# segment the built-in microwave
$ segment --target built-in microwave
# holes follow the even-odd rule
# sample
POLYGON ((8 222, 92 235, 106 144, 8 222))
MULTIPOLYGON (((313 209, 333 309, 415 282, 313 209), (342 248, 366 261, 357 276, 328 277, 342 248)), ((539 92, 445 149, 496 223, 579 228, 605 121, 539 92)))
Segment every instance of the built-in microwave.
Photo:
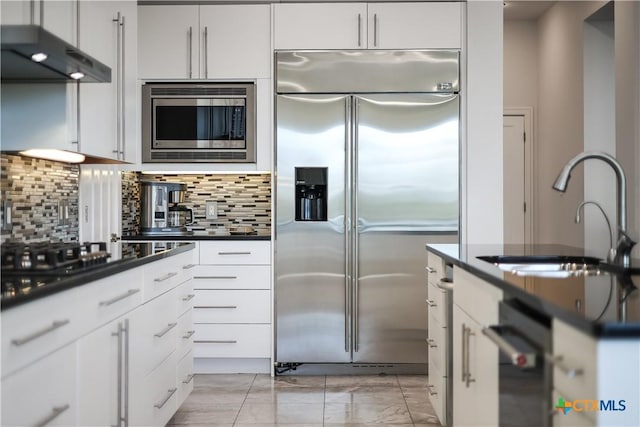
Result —
POLYGON ((185 162, 221 162, 254 163, 256 159, 256 102, 256 88, 254 82, 223 83, 147 83, 142 86, 142 161, 150 163, 185 162))

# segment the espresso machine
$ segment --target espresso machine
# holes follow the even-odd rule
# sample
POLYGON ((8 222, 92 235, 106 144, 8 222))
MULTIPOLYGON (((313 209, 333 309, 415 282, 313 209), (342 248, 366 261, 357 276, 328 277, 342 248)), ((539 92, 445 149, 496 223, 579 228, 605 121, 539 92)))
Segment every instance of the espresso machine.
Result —
POLYGON ((188 234, 187 226, 193 223, 193 214, 192 210, 182 205, 185 199, 187 187, 185 183, 165 182, 141 181, 141 234, 146 235, 184 235, 188 234))

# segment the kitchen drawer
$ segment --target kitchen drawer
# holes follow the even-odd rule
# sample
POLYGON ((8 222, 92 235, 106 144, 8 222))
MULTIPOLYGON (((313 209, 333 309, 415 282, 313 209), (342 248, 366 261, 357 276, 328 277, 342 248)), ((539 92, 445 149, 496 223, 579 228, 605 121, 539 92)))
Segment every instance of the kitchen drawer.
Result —
POLYGON ((141 381, 134 383, 131 393, 132 401, 130 407, 130 425, 135 426, 163 426, 167 424, 177 409, 178 388, 176 378, 176 365, 175 352, 167 358, 155 369, 141 381))
POLYGON ((137 268, 82 286, 77 289, 82 312, 82 326, 88 331, 93 330, 136 308, 142 303, 143 289, 143 268, 137 268))
POLYGON ((194 302, 194 313, 193 318, 195 324, 208 323, 270 323, 271 303, 270 290, 197 290, 194 302))
POLYGON ((24 426, 45 425, 44 421, 58 413, 47 425, 53 426, 57 425, 66 426, 78 425, 76 418, 77 407, 75 394, 76 378, 76 347, 74 343, 55 352, 20 371, 2 380, 2 426, 24 426))
POLYGON ((192 250, 172 256, 144 265, 144 301, 147 301, 175 287, 179 284, 191 278, 191 273, 193 266, 193 257, 192 250))
POLYGON ((443 324, 446 324, 447 314, 447 306, 446 308, 447 295, 445 291, 439 288, 435 284, 429 283, 427 291, 427 301, 428 311, 443 324))
POLYGON ((178 322, 176 338, 176 348, 179 358, 193 349, 193 344, 195 331, 192 319, 193 310, 192 309, 182 314, 178 319, 178 322))
POLYGON ((195 340, 194 351, 194 358, 210 357, 229 358, 235 357, 246 358, 268 358, 271 354, 271 325, 265 324, 205 324, 201 325, 197 325, 197 336, 195 340))
POLYGON ((460 268, 455 265, 454 272, 455 291, 453 293, 454 303, 467 313, 472 318, 482 326, 487 326, 495 324, 498 320, 498 315, 497 310, 498 304, 502 299, 502 291, 498 288, 460 268))
MULTIPOLYGON (((597 399, 597 375, 596 370, 597 344, 596 340, 576 330, 570 326, 554 318, 552 328, 553 339, 552 344, 554 357, 561 357, 562 361, 553 365, 553 383, 555 388, 565 400, 570 401, 576 399, 597 399), (566 369, 570 370, 581 369, 581 373, 573 376, 565 374, 566 369)), ((587 412, 584 414, 595 422, 598 412, 587 412)))
POLYGON ((225 266, 218 266, 207 265, 194 267, 194 289, 270 289, 271 269, 270 265, 253 265, 239 266, 235 265, 225 266))
POLYGON ((432 361, 440 370, 444 371, 446 359, 446 328, 442 327, 439 321, 430 314, 428 318, 429 323, 428 328, 428 347, 430 368, 432 361))
POLYGON ((188 280, 177 287, 175 291, 175 295, 177 304, 177 316, 180 316, 192 308, 195 295, 193 288, 193 280, 188 280))
POLYGON ((427 257, 427 262, 428 266, 427 270, 428 282, 435 285, 442 277, 445 277, 445 266, 444 261, 440 257, 429 251, 428 250, 427 257))
POLYGON ((239 265, 260 264, 269 265, 271 261, 271 246, 269 241, 223 241, 207 242, 200 242, 200 257, 199 264, 203 265, 210 264, 226 265, 233 264, 239 265))
POLYGON ((81 312, 84 302, 78 299, 78 288, 65 291, 2 311, 0 315, 2 332, 2 378, 60 348, 78 338, 84 329, 81 320, 81 312))
POLYGON ((446 410, 445 406, 446 392, 446 380, 439 370, 432 371, 430 365, 429 372, 427 393, 429 399, 438 419, 442 421, 446 410))
POLYGON ((132 313, 130 323, 130 348, 132 371, 135 376, 144 376, 154 369, 175 350, 178 330, 178 322, 176 312, 175 292, 169 292, 141 306, 132 313))
POLYGON ((176 369, 176 384, 178 389, 177 394, 177 407, 179 408, 193 390, 194 384, 193 352, 191 351, 184 355, 178 363, 176 369))

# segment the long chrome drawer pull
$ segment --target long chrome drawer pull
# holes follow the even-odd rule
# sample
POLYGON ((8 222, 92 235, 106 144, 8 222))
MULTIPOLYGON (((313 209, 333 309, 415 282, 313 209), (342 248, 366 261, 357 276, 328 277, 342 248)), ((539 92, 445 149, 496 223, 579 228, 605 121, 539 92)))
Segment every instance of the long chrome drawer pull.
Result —
POLYGON ((187 331, 187 333, 181 338, 185 339, 188 339, 195 334, 195 330, 189 330, 191 331, 187 331))
POLYGON ((194 279, 237 279, 237 276, 194 276, 194 279))
POLYGON ((167 280, 177 275, 179 273, 173 272, 172 272, 160 278, 156 278, 155 277, 154 282, 162 282, 167 280))
POLYGON ((56 418, 61 414, 70 408, 70 404, 64 404, 66 405, 55 407, 53 407, 52 412, 47 417, 40 421, 35 424, 34 423, 34 427, 44 427, 56 418))
POLYGON ((185 380, 182 381, 182 383, 186 384, 190 383, 193 379, 195 375, 193 374, 188 375, 185 379, 185 380))
POLYGON ((563 356, 554 356, 545 352, 545 360, 556 367, 568 377, 573 378, 584 374, 584 370, 581 368, 570 368, 564 363, 563 356))
POLYGON ((140 292, 140 289, 131 289, 126 292, 126 293, 121 295, 105 301, 101 301, 98 306, 109 306, 117 302, 137 293, 140 292))
POLYGON ((154 334, 154 336, 160 338, 164 336, 165 335, 179 323, 175 322, 167 325, 167 327, 160 332, 154 334))
POLYGON ((428 299, 425 300, 428 306, 431 307, 437 307, 437 303, 436 305, 435 301, 428 299))
POLYGON ((155 404, 154 407, 160 409, 165 405, 177 390, 177 388, 172 388, 168 390, 168 394, 169 393, 165 399, 160 403, 155 404))
POLYGON ((182 296, 182 301, 186 302, 189 301, 195 297, 195 294, 189 294, 187 295, 183 297, 182 296))
POLYGON ((196 341, 194 341, 194 343, 203 344, 233 344, 237 343, 237 340, 201 340, 203 341, 198 340, 196 341))
POLYGON ((16 346, 20 346, 57 329, 69 323, 71 321, 68 319, 63 319, 65 320, 53 321, 52 325, 41 330, 33 333, 23 338, 19 338, 11 340, 11 343, 16 346))
POLYGON ((429 347, 432 348, 437 348, 437 345, 434 339, 426 339, 426 341, 429 347))
POLYGON ((218 255, 249 255, 252 253, 249 251, 245 251, 247 252, 241 251, 243 252, 218 252, 218 255))
POLYGON ((426 269, 428 273, 437 273, 437 272, 434 268, 427 266, 426 269))
POLYGON ((524 353, 519 351, 502 337, 493 329, 490 327, 484 327, 481 332, 499 348, 502 353, 509 357, 513 365, 524 368, 525 367, 535 367, 535 354, 531 353, 524 353))
POLYGON ((427 384, 428 392, 431 396, 437 395, 437 392, 432 391, 432 389, 436 386, 429 384, 427 384))
POLYGON ((182 268, 186 270, 186 269, 190 269, 196 266, 196 264, 187 264, 189 265, 184 265, 182 268))
POLYGON ((194 306, 194 308, 201 309, 235 309, 238 307, 234 305, 230 305, 228 306, 194 306))

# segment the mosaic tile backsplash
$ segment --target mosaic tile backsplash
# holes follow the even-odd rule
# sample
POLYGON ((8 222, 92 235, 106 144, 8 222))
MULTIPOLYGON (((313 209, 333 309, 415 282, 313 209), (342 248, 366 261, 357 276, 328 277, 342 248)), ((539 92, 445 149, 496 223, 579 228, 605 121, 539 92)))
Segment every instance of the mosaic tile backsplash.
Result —
POLYGON ((135 172, 127 172, 122 175, 122 191, 123 235, 140 233, 140 180, 151 181, 178 182, 187 184, 187 193, 184 205, 193 210, 194 220, 197 226, 204 227, 207 231, 238 225, 250 225, 260 235, 269 235, 271 230, 271 174, 217 174, 213 175, 195 174, 178 174, 148 175, 135 172), (218 218, 214 220, 208 220, 205 216, 205 204, 208 200, 217 202, 218 218))
MULTIPOLYGON (((79 166, 75 165, 15 155, 1 154, 1 179, 2 201, 12 202, 11 230, 1 230, 1 242, 77 241, 79 234, 78 205, 78 188, 79 166), (60 224, 58 218, 59 204, 62 200, 68 203, 68 224, 60 224)), ((4 209, 2 209, 2 223, 4 224, 4 209)))

